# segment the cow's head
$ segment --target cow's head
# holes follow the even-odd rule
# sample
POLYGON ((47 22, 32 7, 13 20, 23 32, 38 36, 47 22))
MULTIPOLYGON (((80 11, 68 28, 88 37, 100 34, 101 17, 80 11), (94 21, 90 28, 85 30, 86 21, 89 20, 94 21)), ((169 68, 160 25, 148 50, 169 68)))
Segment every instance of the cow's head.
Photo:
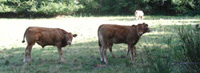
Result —
POLYGON ((78 36, 76 35, 78 34, 67 33, 66 36, 66 41, 68 45, 71 45, 73 38, 74 37, 78 36))
POLYGON ((140 24, 138 24, 137 27, 137 31, 139 36, 140 36, 145 33, 148 32, 150 32, 150 29, 148 28, 148 24, 144 23, 140 24))

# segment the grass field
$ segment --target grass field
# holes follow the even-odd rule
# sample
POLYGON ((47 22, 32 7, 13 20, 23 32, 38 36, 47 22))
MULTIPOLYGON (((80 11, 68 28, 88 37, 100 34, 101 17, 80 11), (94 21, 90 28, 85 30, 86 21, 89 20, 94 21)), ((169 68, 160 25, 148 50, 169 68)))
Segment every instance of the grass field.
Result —
POLYGON ((177 52, 180 52, 180 40, 177 34, 178 33, 177 29, 180 27, 185 26, 192 28, 194 24, 200 23, 200 16, 191 17, 185 16, 177 16, 179 17, 171 16, 146 16, 144 20, 140 21, 136 21, 134 16, 123 16, 101 17, 73 17, 67 16, 64 18, 60 18, 38 19, 20 19, 12 18, 14 19, 1 18, 0 34, 0 73, 170 73, 168 72, 176 73, 180 73, 184 72, 187 67, 182 65, 176 64, 175 63, 181 61, 175 57, 177 52), (131 62, 129 56, 126 56, 127 50, 127 45, 123 44, 118 44, 113 46, 113 52, 117 58, 112 58, 110 53, 108 52, 107 56, 109 65, 102 64, 100 61, 100 56, 99 49, 97 41, 97 29, 99 25, 108 23, 111 24, 130 25, 139 23, 143 22, 149 24, 151 32, 146 34, 142 36, 140 40, 136 45, 138 56, 134 56, 135 60, 136 59, 134 63, 131 62), (66 63, 59 63, 59 59, 58 53, 56 47, 50 46, 43 48, 36 44, 33 48, 31 53, 32 55, 32 63, 24 65, 23 62, 24 51, 27 44, 25 43, 21 43, 25 29, 30 26, 36 26, 56 28, 61 28, 67 31, 78 34, 79 35, 75 38, 73 40, 72 46, 68 46, 63 48, 63 55, 66 63))

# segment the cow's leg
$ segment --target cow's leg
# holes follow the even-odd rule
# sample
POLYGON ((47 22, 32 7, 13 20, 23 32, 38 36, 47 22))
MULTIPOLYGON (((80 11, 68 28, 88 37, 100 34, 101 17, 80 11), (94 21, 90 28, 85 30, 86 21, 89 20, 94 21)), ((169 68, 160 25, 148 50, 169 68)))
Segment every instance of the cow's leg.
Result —
POLYGON ((136 49, 135 45, 133 48, 134 53, 135 51, 135 56, 137 56, 136 49))
POLYGON ((107 59, 107 50, 106 52, 107 48, 106 46, 103 46, 103 55, 104 61, 107 65, 108 64, 107 59))
POLYGON ((136 16, 136 20, 138 20, 138 16, 136 16))
POLYGON ((61 62, 64 62, 63 54, 62 49, 61 47, 57 47, 59 55, 59 58, 61 62))
POLYGON ((100 56, 101 54, 100 61, 103 62, 103 54, 102 49, 103 51, 102 42, 101 44, 100 39, 98 42, 99 46, 100 56))
POLYGON ((106 43, 105 40, 103 40, 102 36, 98 36, 101 37, 99 39, 99 43, 101 56, 101 61, 103 61, 107 64, 106 54, 107 44, 109 47, 109 43, 106 43))
POLYGON ((115 58, 114 53, 113 55, 112 48, 113 44, 111 42, 109 45, 109 50, 113 58, 115 58))
POLYGON ((28 47, 28 44, 25 50, 23 62, 26 63, 27 63, 27 61, 28 49, 29 45, 28 47))
POLYGON ((129 49, 131 53, 130 52, 130 57, 131 61, 134 61, 133 54, 133 46, 132 45, 128 45, 128 49, 129 49))
POLYGON ((141 16, 142 21, 143 20, 143 16, 141 16))
POLYGON ((24 57, 23 62, 26 63, 27 63, 27 59, 28 57, 28 61, 31 62, 31 50, 33 45, 27 45, 27 48, 26 46, 24 57))
POLYGON ((100 47, 99 49, 100 49, 101 58, 101 62, 105 61, 104 60, 104 51, 105 47, 103 46, 107 46, 106 45, 103 40, 101 36, 100 37, 98 42, 100 47))
POLYGON ((101 62, 103 62, 103 46, 100 46, 100 50, 101 58, 101 62))
POLYGON ((127 57, 129 53, 130 52, 130 48, 128 48, 127 57))
MULTIPOLYGON (((135 45, 133 48, 133 49, 135 53, 135 56, 137 56, 136 49, 135 45)), ((128 49, 127 55, 127 57, 130 51, 130 49, 128 49)))
POLYGON ((28 56, 29 56, 28 60, 31 64, 32 60, 31 55, 32 46, 34 45, 31 45, 28 50, 29 51, 28 56))
POLYGON ((140 16, 140 20, 143 20, 143 16, 140 16))

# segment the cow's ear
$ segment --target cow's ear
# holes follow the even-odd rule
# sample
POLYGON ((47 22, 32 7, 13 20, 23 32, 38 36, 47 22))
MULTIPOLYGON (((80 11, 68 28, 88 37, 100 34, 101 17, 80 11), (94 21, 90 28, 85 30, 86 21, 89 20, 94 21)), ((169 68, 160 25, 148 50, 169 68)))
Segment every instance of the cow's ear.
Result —
POLYGON ((138 27, 136 25, 132 25, 132 27, 138 27))
POLYGON ((73 37, 77 37, 77 34, 73 34, 73 37))
POLYGON ((141 27, 142 25, 143 24, 138 24, 137 27, 141 27))
POLYGON ((142 24, 138 24, 136 27, 138 28, 136 29, 141 29, 142 28, 142 24))
POLYGON ((148 27, 148 24, 143 22, 143 25, 147 25, 148 27))

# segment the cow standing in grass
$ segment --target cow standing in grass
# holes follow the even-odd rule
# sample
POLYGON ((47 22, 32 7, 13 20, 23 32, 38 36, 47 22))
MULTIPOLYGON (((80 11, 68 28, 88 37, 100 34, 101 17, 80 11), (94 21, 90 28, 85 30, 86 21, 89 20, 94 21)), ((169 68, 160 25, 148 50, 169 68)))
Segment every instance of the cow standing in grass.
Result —
POLYGON ((136 10, 135 12, 136 20, 143 20, 144 16, 144 14, 142 10, 136 10))
POLYGON ((148 27, 148 24, 144 23, 141 24, 129 26, 118 25, 110 24, 105 24, 101 25, 98 29, 98 38, 100 50, 101 58, 101 62, 103 62, 103 61, 107 64, 108 64, 107 60, 106 53, 107 48, 109 48, 111 53, 112 53, 112 56, 114 56, 112 52, 112 45, 114 44, 123 43, 128 44, 128 51, 127 55, 129 53, 129 49, 131 53, 130 54, 130 58, 133 62, 134 61, 133 54, 134 51, 136 55, 135 46, 135 45, 139 40, 142 35, 147 32, 151 32, 150 31, 148 27))
POLYGON ((25 51, 24 60, 23 59, 24 63, 27 63, 27 58, 30 63, 31 61, 31 52, 32 46, 36 43, 42 46, 43 48, 48 45, 53 45, 57 47, 59 53, 59 57, 61 62, 64 62, 64 59, 62 55, 63 53, 61 48, 66 46, 67 45, 71 45, 73 37, 75 37, 78 35, 74 34, 73 34, 62 29, 58 28, 52 28, 36 27, 28 27, 25 32, 24 35, 23 41, 21 42, 25 42, 24 38, 26 37, 27 43, 28 44, 25 51))

